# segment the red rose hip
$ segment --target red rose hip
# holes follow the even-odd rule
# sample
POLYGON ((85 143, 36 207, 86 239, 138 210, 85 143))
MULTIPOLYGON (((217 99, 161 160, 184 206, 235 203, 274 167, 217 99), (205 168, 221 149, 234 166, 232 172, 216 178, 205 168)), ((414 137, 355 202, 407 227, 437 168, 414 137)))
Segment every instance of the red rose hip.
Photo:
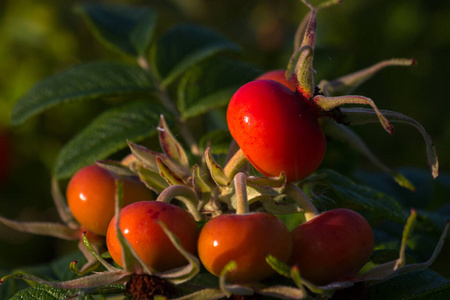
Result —
POLYGON ((290 260, 291 264, 298 266, 302 277, 311 282, 320 285, 324 285, 353 276, 366 264, 370 257, 374 246, 374 236, 370 225, 365 218, 356 212, 348 209, 334 209, 321 214, 309 221, 302 224, 292 231, 293 245, 292 255, 290 260))
POLYGON ((236 92, 230 101, 227 112, 227 122, 231 134, 247 158, 256 169, 266 176, 279 176, 282 171, 286 174, 288 181, 295 181, 300 180, 310 175, 320 166, 326 151, 326 142, 324 134, 320 126, 317 113, 304 97, 292 91, 280 83, 270 80, 258 80, 247 83, 236 92))
MULTIPOLYGON (((196 250, 198 234, 198 229, 197 224, 192 216, 185 210, 173 204, 157 201, 141 201, 129 205, 121 210, 120 219, 120 227, 123 234, 142 261, 148 266, 160 272, 176 268, 187 264, 185 257, 176 249, 158 222, 161 221, 179 240, 183 248, 192 254, 196 254, 196 250)), ((122 254, 122 249, 118 240, 115 225, 115 216, 111 221, 108 228, 106 239, 108 251, 115 262, 119 265, 123 267, 122 254)))

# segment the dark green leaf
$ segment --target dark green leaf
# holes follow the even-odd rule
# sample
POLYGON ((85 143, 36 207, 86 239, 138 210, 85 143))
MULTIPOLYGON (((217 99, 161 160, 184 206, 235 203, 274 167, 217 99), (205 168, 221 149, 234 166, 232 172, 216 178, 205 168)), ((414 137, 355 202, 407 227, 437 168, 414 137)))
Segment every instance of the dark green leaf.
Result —
POLYGON ((74 298, 87 300, 93 298, 89 295, 84 295, 86 296, 81 295, 79 290, 68 290, 55 288, 47 286, 40 284, 24 289, 16 293, 10 300, 43 300, 41 299, 50 300, 54 300, 74 298))
POLYGON ((234 60, 222 58, 213 58, 195 66, 187 71, 179 85, 178 94, 178 107, 185 118, 193 117, 219 107, 227 105, 235 91, 241 86, 247 82, 254 79, 258 74, 255 68, 249 65, 234 60))
POLYGON ((151 62, 156 73, 159 78, 166 87, 169 84, 185 71, 189 68, 201 61, 219 52, 226 51, 237 51, 238 47, 217 33, 208 29, 194 25, 184 24, 176 27, 170 30, 158 40, 151 50, 151 62))
POLYGON ((377 299, 396 300, 407 299, 411 300, 416 299, 450 299, 450 280, 440 276, 440 275, 426 268, 425 270, 413 272, 405 275, 400 276, 390 280, 373 286, 367 289, 367 299, 377 299))
POLYGON ((78 65, 47 78, 37 83, 21 98, 17 102, 13 108, 11 118, 12 123, 16 125, 21 123, 31 117, 59 104, 66 103, 71 101, 95 99, 105 97, 144 92, 150 92, 153 90, 151 81, 143 70, 136 66, 118 63, 106 62, 93 62, 78 65))
POLYGON ((334 171, 328 169, 320 171, 318 175, 326 174, 326 177, 323 182, 330 189, 320 198, 330 200, 334 202, 339 206, 339 204, 347 206, 354 207, 370 211, 379 216, 392 221, 404 224, 409 214, 404 212, 398 202, 394 199, 379 191, 366 186, 360 185, 348 178, 334 171))
POLYGON ((210 147, 212 154, 227 154, 229 150, 230 144, 232 139, 230 134, 228 130, 217 130, 208 133, 202 137, 199 143, 200 146, 203 151, 207 148, 210 147))
POLYGON ((147 54, 151 44, 156 23, 156 15, 154 11, 144 7, 134 7, 127 5, 90 3, 79 6, 77 10, 83 17, 96 37, 108 47, 120 52, 133 56, 143 56, 147 54))
POLYGON ((160 115, 162 111, 160 107, 148 102, 135 102, 114 108, 104 113, 97 118, 92 123, 66 144, 57 157, 54 171, 56 178, 68 178, 77 170, 86 165, 94 163, 96 160, 103 159, 120 149, 127 147, 127 139, 133 141, 137 141, 150 136, 156 133, 160 115))

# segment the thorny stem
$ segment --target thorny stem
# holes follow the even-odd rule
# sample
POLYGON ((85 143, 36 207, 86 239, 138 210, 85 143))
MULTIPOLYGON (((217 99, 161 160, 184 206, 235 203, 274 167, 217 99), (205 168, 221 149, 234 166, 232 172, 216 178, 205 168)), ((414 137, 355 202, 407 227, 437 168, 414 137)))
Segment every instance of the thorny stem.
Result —
POLYGON ((197 196, 194 190, 193 190, 187 186, 183 185, 172 185, 161 192, 156 201, 159 201, 169 203, 172 199, 176 198, 183 202, 196 221, 200 221, 203 220, 203 215, 199 212, 198 207, 198 201, 197 196))
POLYGON ((235 190, 237 198, 237 203, 236 214, 240 215, 243 214, 249 213, 248 199, 247 194, 246 183, 247 177, 245 173, 241 172, 234 177, 235 190))
POLYGON ((292 198, 299 206, 302 210, 303 208, 306 221, 308 221, 319 215, 318 211, 317 210, 305 193, 297 186, 291 183, 287 183, 285 189, 286 194, 292 198))
POLYGON ((174 104, 172 100, 169 96, 166 90, 162 87, 160 83, 156 78, 149 65, 148 60, 144 57, 139 57, 138 62, 139 66, 148 74, 152 81, 161 100, 163 105, 171 112, 177 121, 184 138, 189 145, 192 154, 200 157, 200 150, 196 141, 192 133, 186 123, 186 121, 181 115, 178 109, 174 104))
POLYGON ((224 168, 224 172, 227 177, 229 178, 233 178, 238 172, 242 170, 242 169, 248 162, 248 161, 243 152, 240 148, 231 158, 227 163, 224 168))

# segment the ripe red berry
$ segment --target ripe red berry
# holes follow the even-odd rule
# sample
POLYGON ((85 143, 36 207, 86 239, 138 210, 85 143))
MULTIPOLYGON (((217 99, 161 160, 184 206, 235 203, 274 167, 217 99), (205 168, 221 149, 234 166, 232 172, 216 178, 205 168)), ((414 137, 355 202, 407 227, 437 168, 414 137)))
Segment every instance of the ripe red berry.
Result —
MULTIPOLYGON (((186 259, 175 247, 165 233, 158 221, 161 221, 179 240, 184 249, 193 254, 196 254, 197 241, 198 235, 198 227, 193 217, 185 210, 173 204, 157 201, 142 201, 128 205, 121 210, 120 219, 120 228, 124 236, 128 241, 133 249, 146 265, 160 272, 183 266, 187 263, 186 259)), ((107 247, 111 256, 116 263, 123 267, 122 254, 122 249, 118 240, 115 225, 115 218, 113 218, 109 225, 106 238, 107 247)))
POLYGON ((353 276, 368 262, 374 247, 374 236, 370 225, 365 218, 356 212, 348 209, 334 209, 321 214, 308 222, 302 224, 292 231, 293 245, 293 249, 290 263, 298 266, 302 277, 316 284, 321 285, 327 284, 353 276))
POLYGON ((200 259, 207 270, 218 277, 224 268, 231 260, 236 261, 237 267, 227 275, 227 280, 240 283, 251 282, 255 282, 265 278, 274 273, 273 269, 266 262, 266 256, 270 254, 282 261, 287 262, 291 253, 292 242, 290 234, 285 225, 276 217, 267 213, 251 213, 238 215, 226 214, 215 217, 205 224, 200 234, 198 242, 198 251, 200 259))
POLYGON ((258 80, 247 83, 236 92, 230 101, 227 112, 227 122, 231 134, 238 144, 247 158, 256 169, 266 176, 279 176, 282 171, 286 174, 288 181, 297 181, 310 175, 321 165, 326 149, 326 142, 324 134, 319 124, 317 113, 300 94, 293 92, 280 83, 270 80, 258 80))
POLYGON ((123 183, 123 207, 134 202, 146 200, 151 200, 154 198, 152 192, 141 182, 137 178, 123 177, 120 178, 108 171, 96 165, 90 165, 81 169, 71 178, 66 191, 68 205, 73 215, 80 225, 86 229, 100 235, 105 235, 110 221, 114 217, 115 197, 116 190, 115 183, 115 179, 120 179, 123 183))

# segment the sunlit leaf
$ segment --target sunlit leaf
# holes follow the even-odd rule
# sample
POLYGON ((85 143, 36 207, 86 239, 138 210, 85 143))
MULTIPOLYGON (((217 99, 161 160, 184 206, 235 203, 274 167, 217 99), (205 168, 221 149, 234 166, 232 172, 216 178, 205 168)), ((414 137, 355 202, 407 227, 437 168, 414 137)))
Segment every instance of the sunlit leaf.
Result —
POLYGON ((109 62, 91 62, 74 66, 66 70, 42 80, 29 89, 25 95, 17 101, 12 110, 11 117, 11 122, 16 125, 22 123, 31 117, 57 105, 80 100, 90 100, 128 94, 145 93, 149 93, 153 91, 153 85, 151 81, 143 70, 136 66, 121 63, 109 62))
POLYGON ((145 7, 135 7, 128 5, 110 4, 91 3, 78 6, 77 10, 82 16, 96 37, 108 47, 120 52, 133 56, 141 56, 147 54, 153 38, 153 34, 156 24, 156 16, 155 12, 145 7))
POLYGON ((235 91, 241 86, 247 82, 253 80, 258 74, 255 68, 249 65, 234 60, 222 58, 212 58, 189 69, 183 77, 178 87, 178 106, 182 114, 186 118, 190 118, 206 112, 213 109, 227 105, 235 91))
POLYGON ((226 39, 218 33, 206 28, 188 24, 183 24, 175 27, 164 34, 151 49, 151 62, 153 67, 165 87, 172 82, 185 71, 189 68, 203 60, 217 53, 225 51, 237 51, 238 47, 226 39))
POLYGON ((115 152, 127 146, 127 140, 137 141, 150 136, 156 134, 156 124, 158 123, 161 110, 160 107, 148 102, 135 102, 114 108, 102 114, 64 146, 57 157, 54 171, 56 178, 65 178, 69 177, 79 169, 84 166, 93 163, 97 160, 103 159, 115 152))

